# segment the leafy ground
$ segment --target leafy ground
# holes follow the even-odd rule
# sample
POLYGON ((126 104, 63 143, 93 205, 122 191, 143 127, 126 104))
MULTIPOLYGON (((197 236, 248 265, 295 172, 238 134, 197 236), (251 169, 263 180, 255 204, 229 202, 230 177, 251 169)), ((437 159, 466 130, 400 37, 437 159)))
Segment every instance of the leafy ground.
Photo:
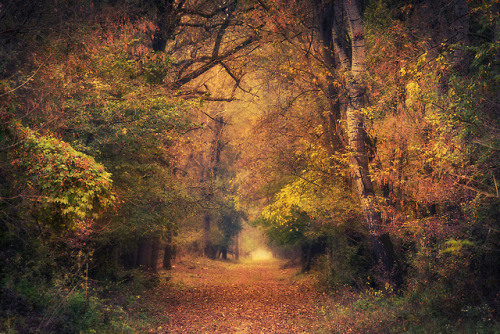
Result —
POLYGON ((283 268, 283 262, 275 260, 232 263, 191 259, 179 262, 170 274, 170 279, 146 295, 141 297, 141 301, 136 306, 157 320, 152 332, 165 333, 320 333, 331 332, 327 326, 322 306, 328 297, 316 291, 312 278, 305 276, 296 276, 297 268, 283 268))
POLYGON ((187 258, 177 262, 173 270, 160 274, 160 283, 140 296, 130 296, 125 306, 127 317, 121 319, 131 325, 129 332, 146 333, 343 333, 369 333, 373 334, 402 333, 500 333, 500 327, 489 307, 471 306, 456 314, 447 311, 440 295, 430 288, 419 292, 397 294, 389 289, 376 290, 368 288, 362 291, 345 287, 330 293, 322 293, 317 272, 309 275, 298 274, 298 268, 284 268, 285 262, 277 260, 232 262, 224 261, 212 261, 201 258, 187 258))

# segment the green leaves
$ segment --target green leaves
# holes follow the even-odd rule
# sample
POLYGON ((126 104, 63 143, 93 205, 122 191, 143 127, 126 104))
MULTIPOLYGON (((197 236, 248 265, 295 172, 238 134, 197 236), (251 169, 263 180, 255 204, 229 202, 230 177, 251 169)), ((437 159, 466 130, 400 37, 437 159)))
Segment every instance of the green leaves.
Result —
POLYGON ((79 222, 95 218, 105 209, 111 206, 115 200, 112 190, 111 174, 105 171, 104 166, 98 163, 91 157, 77 151, 67 143, 50 136, 42 136, 26 128, 20 128, 14 132, 21 133, 22 144, 12 155, 13 160, 22 181, 35 191, 34 196, 30 199, 33 203, 33 213, 40 220, 55 230, 70 230, 78 227, 79 222))

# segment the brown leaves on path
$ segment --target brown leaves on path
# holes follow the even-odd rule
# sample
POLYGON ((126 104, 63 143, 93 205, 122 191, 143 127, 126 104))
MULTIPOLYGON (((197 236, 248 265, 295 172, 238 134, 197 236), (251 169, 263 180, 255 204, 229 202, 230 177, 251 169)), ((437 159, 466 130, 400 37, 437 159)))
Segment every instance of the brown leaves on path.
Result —
POLYGON ((314 289, 312 280, 306 278, 296 279, 297 268, 282 269, 280 261, 234 263, 200 260, 190 260, 179 263, 170 274, 171 278, 169 282, 157 288, 142 298, 148 309, 157 319, 161 318, 170 319, 165 323, 160 325, 152 332, 161 333, 326 333, 321 304, 326 298, 314 289))

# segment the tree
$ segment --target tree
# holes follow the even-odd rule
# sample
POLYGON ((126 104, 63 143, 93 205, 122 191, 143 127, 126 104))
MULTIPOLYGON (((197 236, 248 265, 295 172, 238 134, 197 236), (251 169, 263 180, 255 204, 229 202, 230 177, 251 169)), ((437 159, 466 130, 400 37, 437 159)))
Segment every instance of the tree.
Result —
POLYGON ((381 266, 384 274, 399 284, 401 279, 399 269, 395 267, 396 262, 390 241, 384 241, 382 230, 382 221, 371 179, 368 164, 369 152, 366 144, 368 140, 366 132, 363 111, 366 105, 366 85, 363 77, 366 75, 365 61, 366 56, 365 33, 361 13, 355 0, 345 0, 344 5, 349 32, 350 45, 348 45, 350 56, 346 47, 340 44, 341 28, 342 22, 336 22, 333 28, 334 47, 336 55, 340 62, 340 69, 346 72, 346 89, 349 98, 346 113, 346 128, 353 179, 356 186, 362 209, 374 252, 381 266), (395 274, 392 269, 396 269, 395 274))
MULTIPOLYGON (((205 185, 204 193, 205 201, 207 206, 212 206, 217 202, 218 190, 216 186, 217 180, 220 176, 221 153, 225 145, 223 137, 223 133, 225 125, 224 116, 217 116, 211 120, 213 120, 212 135, 213 136, 208 154, 208 160, 205 166, 202 170, 201 183, 205 185)), ((213 214, 215 213, 213 209, 212 210, 207 208, 203 216, 204 223, 203 227, 204 231, 204 255, 210 258, 215 258, 217 254, 217 250, 213 244, 211 234, 211 223, 213 214)), ((218 206, 215 207, 219 210, 218 206)))
POLYGON ((234 202, 229 202, 222 207, 220 217, 218 221, 218 225, 222 233, 222 237, 219 241, 218 244, 220 255, 222 259, 227 259, 228 252, 233 243, 235 243, 235 247, 234 252, 236 260, 238 259, 239 253, 237 242, 237 237, 242 228, 242 220, 245 219, 245 213, 242 211, 237 209, 234 202))
MULTIPOLYGON (((44 43, 44 47, 29 49, 31 57, 34 61, 35 75, 15 90, 7 93, 15 97, 4 105, 2 116, 22 120, 24 126, 64 139, 74 148, 94 158, 105 166, 112 174, 114 190, 118 198, 113 216, 108 212, 103 219, 93 221, 91 240, 95 249, 96 273, 100 270, 108 271, 104 275, 112 275, 123 262, 129 267, 142 266, 155 270, 158 257, 159 240, 163 234, 173 233, 176 223, 186 212, 189 200, 182 192, 182 188, 173 175, 174 167, 169 149, 178 139, 181 133, 192 126, 188 119, 190 105, 171 97, 170 90, 160 87, 169 72, 172 62, 168 55, 150 50, 148 46, 152 25, 148 20, 139 18, 129 19, 126 14, 118 10, 105 13, 100 10, 109 5, 100 3, 94 9, 76 10, 83 17, 94 17, 83 24, 70 22, 63 26, 54 26, 54 32, 39 37, 44 43)), ((32 31, 18 35, 29 39, 32 31)), ((64 8, 59 8, 58 13, 66 13, 64 8)), ((77 1, 75 8, 83 5, 77 1)), ((91 204, 91 200, 85 199, 85 203, 91 204)))
POLYGON ((302 71, 310 74, 329 104, 328 113, 319 113, 326 141, 325 147, 331 156, 330 164, 341 159, 337 158, 346 152, 350 163, 353 183, 357 191, 367 230, 371 237, 373 250, 384 276, 399 283, 400 279, 390 240, 384 234, 382 221, 369 171, 369 158, 372 153, 364 123, 364 110, 366 106, 366 82, 364 30, 361 13, 355 1, 336 2, 332 1, 314 1, 306 3, 292 2, 285 10, 279 2, 273 3, 276 7, 274 15, 278 32, 285 36, 286 41, 296 49, 298 53, 302 53, 305 59, 302 71), (309 32, 311 25, 318 27, 318 33, 309 32), (340 126, 345 121, 345 127, 340 126), (280 9, 286 14, 281 14, 280 9))

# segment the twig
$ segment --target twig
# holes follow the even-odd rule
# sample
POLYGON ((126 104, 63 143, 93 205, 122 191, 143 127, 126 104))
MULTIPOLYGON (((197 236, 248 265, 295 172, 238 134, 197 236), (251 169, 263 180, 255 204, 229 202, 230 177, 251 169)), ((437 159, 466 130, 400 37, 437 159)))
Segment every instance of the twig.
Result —
POLYGON ((35 71, 32 75, 21 84, 18 86, 2 94, 0 94, 0 97, 10 94, 26 85, 29 81, 31 81, 33 78, 39 71, 46 62, 47 61, 49 60, 51 56, 49 56, 35 71))

